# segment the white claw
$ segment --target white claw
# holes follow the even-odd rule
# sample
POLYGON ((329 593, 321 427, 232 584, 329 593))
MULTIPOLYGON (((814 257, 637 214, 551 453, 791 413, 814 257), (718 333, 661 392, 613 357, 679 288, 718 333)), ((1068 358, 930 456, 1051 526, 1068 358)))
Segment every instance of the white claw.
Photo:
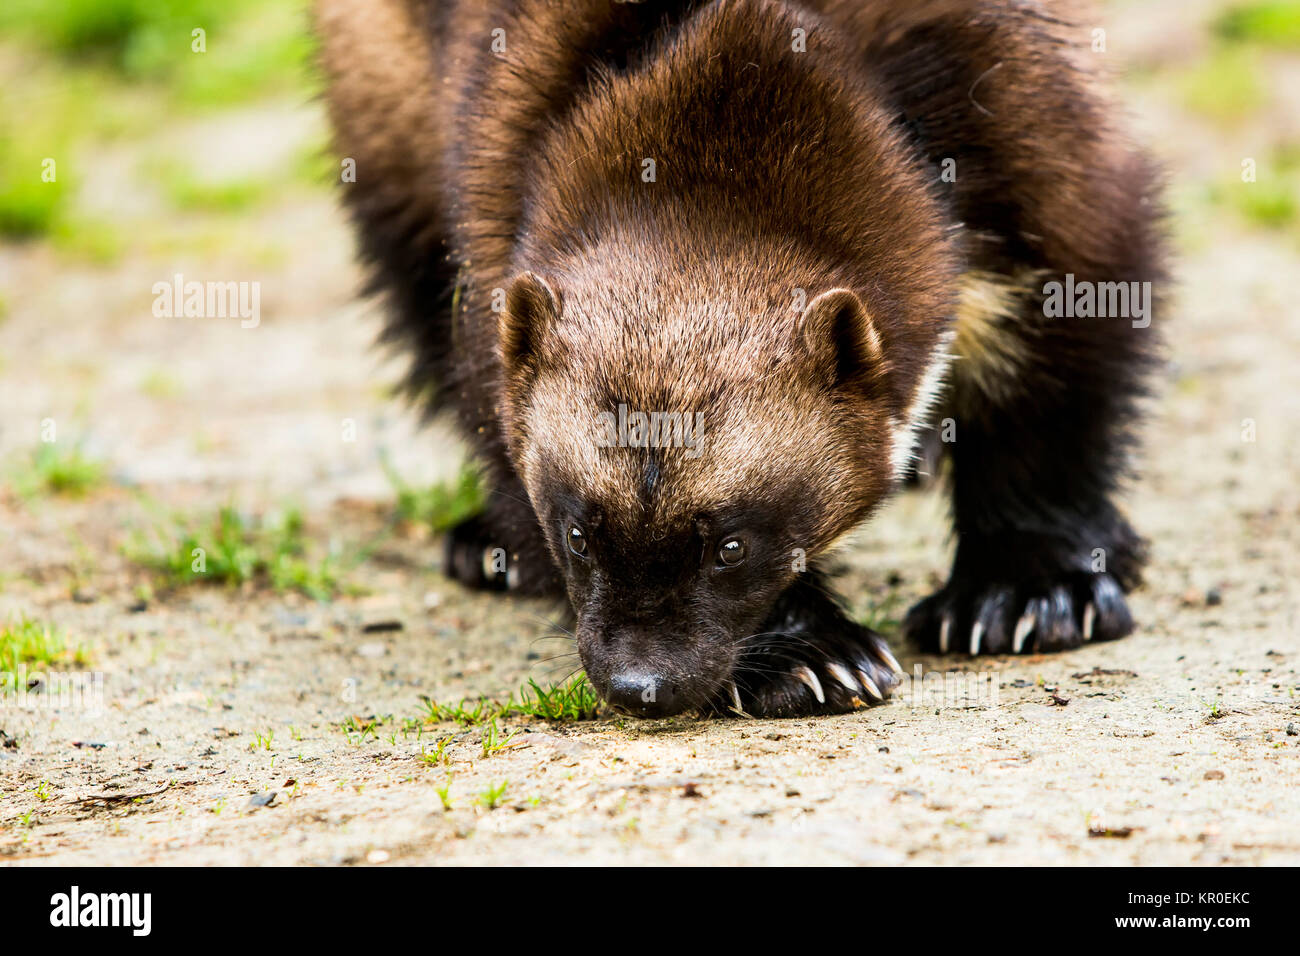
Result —
POLYGON ((737 712, 743 713, 743 708, 738 688, 735 682, 733 681, 729 684, 734 707, 737 712))
POLYGON ((1020 653, 1028 636, 1034 629, 1036 622, 1036 612, 1028 611, 1019 619, 1014 633, 1013 648, 1013 653, 1020 653))
POLYGON ((972 628, 970 640, 970 655, 975 656, 980 653, 982 638, 984 627, 982 621, 976 621, 972 628))
POLYGON ((941 622, 939 637, 939 652, 946 654, 949 650, 949 633, 951 625, 951 619, 950 615, 945 614, 941 622))
POLYGON ((896 675, 900 678, 904 676, 904 672, 899 663, 886 645, 879 643, 876 648, 877 653, 896 675))
POLYGON ((862 685, 866 691, 875 701, 879 702, 884 700, 884 696, 878 687, 865 672, 858 670, 858 677, 862 685))
POLYGON ((1092 602, 1088 602, 1085 607, 1083 615, 1083 641, 1089 641, 1092 639, 1096 613, 1095 607, 1092 602))
POLYGON ((832 662, 827 664, 827 669, 831 675, 845 687, 853 693, 857 693, 860 688, 850 672, 844 666, 837 662, 832 662))
POLYGON ((825 697, 823 689, 819 680, 811 668, 804 666, 800 666, 794 670, 794 676, 807 685, 814 695, 819 703, 825 704, 825 697))

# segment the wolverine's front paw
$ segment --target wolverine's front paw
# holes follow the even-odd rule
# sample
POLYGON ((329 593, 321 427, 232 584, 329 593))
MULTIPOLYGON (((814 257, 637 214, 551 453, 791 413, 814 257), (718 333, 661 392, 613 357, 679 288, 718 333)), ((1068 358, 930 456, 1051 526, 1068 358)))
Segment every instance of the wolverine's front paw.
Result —
POLYGON ((925 652, 936 653, 1004 654, 1061 651, 1095 640, 1113 640, 1132 632, 1133 622, 1121 587, 1109 573, 1066 572, 1052 586, 1033 588, 956 573, 943 589, 914 605, 904 621, 904 632, 925 652))
POLYGON ((444 545, 443 574, 467 587, 491 590, 506 590, 510 583, 510 564, 507 553, 499 541, 495 541, 480 517, 475 516, 465 520, 453 527, 447 534, 444 545))
POLYGON ((861 706, 883 703, 899 683, 903 672, 884 639, 871 630, 844 619, 833 629, 815 633, 798 630, 769 634, 745 649, 720 709, 756 716, 793 716, 845 712, 861 706))

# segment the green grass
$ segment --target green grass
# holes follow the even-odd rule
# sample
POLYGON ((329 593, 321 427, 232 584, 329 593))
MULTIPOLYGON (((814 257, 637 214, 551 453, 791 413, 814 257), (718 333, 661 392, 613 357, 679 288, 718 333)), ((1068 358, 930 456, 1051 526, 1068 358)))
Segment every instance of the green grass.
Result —
POLYGON ((527 688, 521 688, 519 703, 514 705, 514 713, 554 722, 592 720, 597 717, 601 700, 582 673, 569 681, 544 689, 530 678, 527 688))
POLYGON ((1254 182, 1243 182, 1238 175, 1209 184, 1205 191, 1211 205, 1220 209, 1227 208, 1249 225, 1277 231, 1300 226, 1300 152, 1292 145, 1283 145, 1274 150, 1271 157, 1260 159, 1254 182))
POLYGON ((49 227, 49 236, 54 248, 68 258, 97 265, 109 265, 120 260, 128 244, 126 234, 114 224, 103 220, 81 218, 70 210, 59 215, 49 227))
MULTIPOLYGON (((306 0, 3 0, 0 4, 0 236, 21 241, 50 236, 62 252, 93 263, 114 262, 121 254, 125 234, 108 222, 86 220, 77 213, 75 199, 85 165, 96 161, 102 147, 119 140, 145 137, 176 117, 190 123, 200 109, 228 107, 279 96, 306 101, 316 88, 306 0), (206 52, 193 52, 191 31, 197 27, 206 30, 206 52), (57 164, 54 182, 42 179, 43 163, 50 158, 57 164)), ((178 176, 159 183, 181 210, 244 211, 271 195, 270 184, 252 181, 206 183, 178 176)), ((300 183, 296 167, 285 172, 286 182, 300 183)))
POLYGON ((509 747, 512 741, 518 734, 518 730, 511 730, 503 734, 498 728, 497 721, 492 718, 483 728, 481 740, 482 753, 483 757, 488 757, 509 747))
POLYGON ((358 745, 369 737, 378 740, 378 731, 381 721, 373 717, 364 718, 350 715, 338 724, 339 728, 351 744, 358 745))
POLYGON ((1265 104, 1267 97, 1267 84, 1262 75, 1255 52, 1237 46, 1221 47, 1181 75, 1180 82, 1184 101, 1191 110, 1219 123, 1230 124, 1243 120, 1265 104))
POLYGON ((494 726, 496 720, 514 716, 525 716, 552 722, 571 722, 597 719, 600 705, 599 698, 582 673, 564 683, 544 688, 531 678, 527 685, 520 688, 518 699, 513 694, 505 701, 496 701, 481 697, 471 703, 464 699, 453 705, 440 704, 427 696, 422 698, 426 709, 423 719, 425 723, 455 723, 465 726, 494 726))
POLYGON ((438 741, 434 748, 430 750, 422 746, 419 760, 427 766, 447 766, 450 762, 450 756, 447 752, 447 747, 451 742, 453 738, 445 737, 438 741))
POLYGON ((900 628, 908 606, 907 601, 899 590, 891 590, 879 597, 868 597, 866 610, 857 616, 857 620, 864 626, 881 633, 894 633, 900 628))
POLYGON ((51 230, 65 201, 67 190, 67 180, 57 177, 53 183, 42 180, 42 162, 47 157, 38 155, 39 150, 34 142, 15 145, 0 133, 0 234, 19 240, 43 235, 51 230))
POLYGON ((1295 189, 1288 183, 1275 181, 1240 185, 1235 188, 1236 206, 1245 219, 1252 224, 1271 229, 1285 228, 1297 221, 1297 202, 1295 189))
POLYGON ((0 28, 29 40, 70 59, 93 56, 106 58, 125 71, 133 63, 148 62, 174 42, 188 44, 190 31, 195 25, 212 29, 220 26, 223 14, 240 5, 236 0, 224 3, 219 0, 7 0, 0 14, 0 28))
POLYGON ((435 791, 439 797, 444 812, 452 810, 452 806, 450 798, 450 791, 453 780, 453 774, 449 772, 442 787, 435 788, 435 791))
POLYGON ((215 516, 195 521, 181 517, 173 518, 170 527, 154 528, 150 540, 141 540, 127 549, 128 558, 160 575, 167 586, 178 587, 200 583, 234 586, 252 583, 281 591, 295 590, 318 600, 327 600, 343 592, 340 564, 331 556, 313 557, 301 513, 292 508, 277 518, 251 518, 230 506, 220 509, 215 516))
POLYGON ((314 49, 306 14, 306 0, 279 0, 257 3, 252 0, 240 0, 234 6, 243 10, 238 17, 232 16, 228 29, 208 32, 206 54, 186 54, 178 63, 169 62, 174 53, 170 48, 157 71, 163 75, 174 75, 174 95, 179 104, 191 108, 220 107, 277 94, 311 95, 314 82, 310 65, 314 49))
POLYGON ((399 519, 411 523, 428 525, 435 533, 445 532, 464 520, 482 511, 486 503, 486 492, 476 470, 469 466, 464 467, 453 481, 439 483, 426 488, 418 488, 409 484, 397 473, 385 457, 381 463, 397 495, 396 512, 399 519))
POLYGON ((422 696, 422 700, 427 711, 422 717, 422 723, 429 724, 456 723, 466 727, 475 726, 508 715, 507 705, 481 698, 468 705, 466 699, 462 699, 458 704, 450 705, 440 704, 428 696, 422 696))
POLYGON ((280 192, 278 184, 270 179, 262 177, 247 177, 219 180, 208 180, 197 176, 189 166, 174 160, 151 164, 146 173, 161 185, 171 205, 181 211, 221 213, 240 213, 259 206, 280 192))
POLYGON ((87 662, 87 654, 84 647, 70 648, 61 631, 24 614, 0 624, 0 674, 14 674, 21 667, 33 666, 43 667, 70 665, 82 666, 87 662))
POLYGON ((100 77, 89 71, 72 71, 38 61, 21 60, 18 65, 0 60, 6 71, 0 75, 0 236, 21 240, 53 235, 68 219, 82 170, 81 161, 89 151, 82 144, 100 137, 106 116, 117 117, 118 111, 110 106, 111 98, 104 95, 100 77))
POLYGON ((327 187, 339 182, 342 168, 340 158, 335 155, 331 146, 325 137, 305 143, 296 153, 293 159, 291 173, 296 182, 314 187, 327 187))
POLYGON ((26 499, 43 493, 76 498, 83 497, 106 481, 106 473, 103 465, 84 456, 78 447, 49 442, 39 446, 27 464, 19 467, 13 479, 14 488, 26 499))
POLYGON ((174 207, 183 211, 235 213, 254 208, 275 192, 270 184, 252 179, 236 180, 210 183, 192 179, 183 179, 168 183, 168 197, 174 207))
POLYGON ((6 0, 0 8, 0 30, 75 67, 90 64, 108 68, 128 81, 166 84, 169 92, 188 105, 225 105, 303 83, 311 42, 307 27, 305 0, 6 0), (204 52, 196 52, 193 30, 202 29, 204 52))
POLYGON ((495 810, 503 801, 509 783, 507 779, 498 784, 490 785, 482 791, 477 800, 478 804, 489 810, 495 810))
POLYGON ((140 390, 147 396, 157 399, 168 399, 177 397, 183 390, 182 383, 175 376, 163 369, 153 369, 144 376, 140 383, 140 390))
POLYGON ((1213 33, 1227 40, 1253 42, 1263 45, 1294 49, 1300 47, 1300 3, 1295 0, 1262 0, 1262 2, 1249 2, 1236 5, 1221 13, 1213 24, 1213 33))

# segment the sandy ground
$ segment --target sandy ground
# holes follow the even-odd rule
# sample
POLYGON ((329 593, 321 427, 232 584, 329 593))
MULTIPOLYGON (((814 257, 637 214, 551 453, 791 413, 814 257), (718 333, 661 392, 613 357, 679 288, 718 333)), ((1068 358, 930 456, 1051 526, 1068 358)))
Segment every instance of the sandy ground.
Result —
MULTIPOLYGON (((437 542, 384 531, 392 493, 378 464, 384 450, 413 481, 453 474, 460 452, 440 429, 424 430, 386 393, 398 366, 369 347, 378 323, 373 306, 357 302, 349 236, 328 196, 266 209, 245 227, 285 253, 255 261, 241 253, 135 258, 111 268, 70 267, 42 247, 0 247, 0 276, 12 313, 0 327, 0 459, 29 455, 46 417, 112 466, 113 483, 81 501, 0 493, 0 619, 21 611, 54 623, 87 647, 103 680, 101 707, 52 709, 0 699, 0 861, 31 864, 546 863, 1300 864, 1300 513, 1297 363, 1300 353, 1297 241, 1194 220, 1185 227, 1176 304, 1165 320, 1171 354, 1128 508, 1154 546, 1148 584, 1131 599, 1141 629, 1127 640, 1063 655, 983 660, 919 657, 894 639, 905 668, 965 680, 970 699, 914 689, 889 706, 826 719, 639 722, 620 718, 556 725, 513 718, 513 746, 485 758, 479 728, 403 723, 422 714, 421 694, 443 701, 510 693, 529 677, 554 682, 576 667, 551 606, 468 593, 436 573, 437 542), (138 602, 147 574, 124 558, 121 546, 161 508, 197 513, 231 501, 254 510, 302 504, 313 536, 347 549, 380 542, 349 579, 367 592, 323 603, 269 590, 193 588, 138 602), (151 286, 179 271, 190 277, 262 281, 262 325, 242 330, 236 320, 153 318, 151 286), (350 717, 377 721, 376 733, 359 736, 340 727, 350 717), (420 757, 448 737, 446 765, 420 757), (357 423, 356 441, 343 441, 343 420, 357 423), (164 372, 171 388, 142 387, 164 372), (484 794, 505 784, 495 810, 484 794)), ((949 553, 942 497, 933 489, 902 495, 845 550, 842 588, 859 612, 897 615, 941 579, 949 553)), ((1174 189, 1251 154, 1250 127, 1229 138, 1173 116, 1154 91, 1133 93, 1138 122, 1174 171, 1174 189)), ((308 135, 321 121, 312 108, 286 104, 224 117, 223 141, 235 143, 289 129, 308 135)), ((1173 38, 1148 55, 1177 46, 1178 17, 1150 32, 1173 38)))

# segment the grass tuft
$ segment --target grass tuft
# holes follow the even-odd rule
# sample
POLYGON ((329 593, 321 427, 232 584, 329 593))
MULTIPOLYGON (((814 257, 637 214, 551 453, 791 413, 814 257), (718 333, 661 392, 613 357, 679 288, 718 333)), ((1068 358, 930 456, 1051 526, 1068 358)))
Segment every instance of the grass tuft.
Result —
POLYGON ((528 688, 521 688, 520 702, 514 706, 514 713, 554 722, 593 720, 598 716, 601 700, 582 673, 569 681, 544 689, 530 678, 528 688))
POLYGON ((442 533, 483 510, 486 503, 486 494, 477 471, 469 466, 464 467, 453 481, 437 483, 427 488, 416 488, 405 481, 385 458, 381 463, 397 494, 396 511, 399 519, 410 523, 427 525, 436 533, 442 533))
POLYGON ((61 632, 49 625, 23 614, 0 625, 0 674, 12 674, 25 666, 83 665, 87 663, 87 653, 83 647, 70 648, 61 632))
POLYGON ((1295 0, 1261 0, 1261 2, 1249 2, 1231 7, 1219 15, 1213 25, 1213 32, 1224 39, 1239 42, 1253 42, 1263 45, 1287 48, 1300 48, 1300 3, 1295 0))
POLYGON ((455 723, 468 727, 494 724, 496 720, 514 716, 525 716, 552 722, 571 722, 597 719, 601 701, 583 673, 568 681, 545 689, 531 678, 525 687, 521 687, 518 701, 513 694, 504 702, 480 698, 470 704, 465 698, 455 705, 443 705, 426 696, 422 698, 426 709, 424 723, 455 723))
POLYGON ((1190 109, 1210 119, 1223 124, 1240 123, 1265 104, 1267 97, 1267 85, 1262 77, 1257 57, 1249 50, 1233 46, 1219 49, 1184 73, 1181 79, 1183 98, 1190 109))
POLYGON ((173 519, 173 527, 153 530, 152 541, 141 540, 127 549, 127 557, 161 575, 166 586, 177 587, 199 583, 215 583, 233 587, 251 583, 268 586, 277 591, 297 591, 317 600, 329 600, 342 592, 341 572, 332 556, 312 558, 301 513, 292 508, 277 518, 249 518, 229 505, 212 517, 195 524, 182 518, 173 519))
POLYGON ((51 494, 77 498, 83 497, 106 481, 105 469, 102 464, 85 457, 77 446, 70 447, 51 442, 41 444, 32 455, 29 463, 18 471, 14 478, 14 486, 21 496, 28 498, 41 494, 51 494))

